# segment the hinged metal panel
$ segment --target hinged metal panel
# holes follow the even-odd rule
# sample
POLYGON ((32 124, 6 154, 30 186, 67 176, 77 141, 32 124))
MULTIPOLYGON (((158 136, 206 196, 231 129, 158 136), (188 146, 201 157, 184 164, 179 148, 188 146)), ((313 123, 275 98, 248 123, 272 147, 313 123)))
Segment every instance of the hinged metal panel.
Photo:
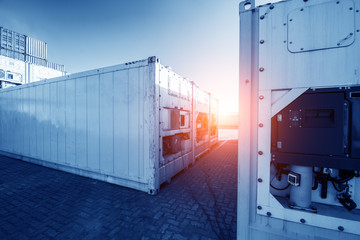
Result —
POLYGON ((287 17, 288 35, 288 50, 294 53, 341 47, 348 46, 352 44, 355 40, 355 10, 353 1, 347 0, 343 1, 333 1, 320 4, 312 5, 295 9, 290 12, 287 17), (327 17, 323 17, 325 12, 327 17))

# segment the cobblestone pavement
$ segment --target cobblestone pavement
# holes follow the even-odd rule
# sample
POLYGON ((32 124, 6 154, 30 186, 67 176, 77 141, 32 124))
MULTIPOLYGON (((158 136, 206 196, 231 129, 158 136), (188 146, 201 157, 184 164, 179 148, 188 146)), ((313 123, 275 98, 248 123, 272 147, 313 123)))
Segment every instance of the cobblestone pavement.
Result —
POLYGON ((163 186, 158 195, 152 196, 142 192, 79 176, 0 156, 0 239, 236 239, 236 199, 237 165, 237 141, 232 140, 223 144, 219 143, 213 150, 199 160, 191 167, 173 178, 171 183, 163 186))

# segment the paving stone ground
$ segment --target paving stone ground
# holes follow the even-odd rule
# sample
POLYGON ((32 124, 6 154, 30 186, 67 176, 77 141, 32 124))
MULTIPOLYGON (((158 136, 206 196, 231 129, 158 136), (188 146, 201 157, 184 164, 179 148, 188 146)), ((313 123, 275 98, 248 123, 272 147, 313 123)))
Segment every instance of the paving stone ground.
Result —
POLYGON ((236 239, 237 148, 237 141, 231 140, 223 144, 219 143, 213 150, 200 159, 188 169, 182 172, 173 178, 170 184, 163 185, 158 195, 152 196, 142 192, 87 178, 0 156, 0 239, 173 239, 236 239))

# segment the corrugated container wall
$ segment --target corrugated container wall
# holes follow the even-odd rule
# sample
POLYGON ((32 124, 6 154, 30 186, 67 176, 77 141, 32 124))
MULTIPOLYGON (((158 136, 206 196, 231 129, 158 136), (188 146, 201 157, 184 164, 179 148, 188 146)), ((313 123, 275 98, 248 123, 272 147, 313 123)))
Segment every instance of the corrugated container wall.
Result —
POLYGON ((1 153, 46 166, 140 190, 153 194, 158 192, 160 185, 194 162, 194 153, 193 142, 194 136, 192 118, 193 114, 192 83, 161 65, 156 57, 150 57, 148 59, 32 83, 15 88, 0 90, 0 149, 1 153))
POLYGON ((158 120, 155 93, 155 63, 148 64, 147 60, 128 65, 120 65, 38 82, 0 91, 0 125, 2 133, 0 137, 0 149, 4 152, 14 154, 26 160, 47 166, 91 177, 145 191, 153 191, 157 189, 155 185, 155 160, 158 156, 158 128, 155 124, 158 120))

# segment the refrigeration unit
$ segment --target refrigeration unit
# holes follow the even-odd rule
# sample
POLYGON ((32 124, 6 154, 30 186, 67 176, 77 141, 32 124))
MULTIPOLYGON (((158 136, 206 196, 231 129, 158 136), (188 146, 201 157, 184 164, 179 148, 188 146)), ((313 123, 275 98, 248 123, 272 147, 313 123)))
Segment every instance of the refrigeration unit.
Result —
POLYGON ((0 27, 0 88, 5 88, 22 84, 65 75, 64 66, 47 61, 47 44, 44 42, 22 34, 13 31, 2 27, 0 27))
MULTIPOLYGON (((93 178, 155 194, 159 191, 161 183, 167 182, 176 174, 194 162, 194 139, 198 137, 193 127, 194 104, 193 93, 193 83, 180 76, 168 68, 161 65, 158 58, 151 57, 147 59, 36 82, 0 91, 0 152, 4 154, 49 167, 93 178)), ((209 112, 209 102, 202 111, 209 112)))
POLYGON ((209 114, 210 122, 210 147, 214 145, 218 142, 218 123, 219 125, 218 118, 219 104, 219 100, 216 98, 211 94, 210 95, 210 116, 209 114))
POLYGON ((197 158, 204 154, 209 150, 210 144, 210 94, 200 89, 198 86, 194 85, 193 91, 194 93, 194 126, 193 124, 195 136, 194 140, 195 152, 195 158, 197 158))
POLYGON ((360 62, 360 43, 357 39, 360 31, 360 1, 345 0, 339 1, 320 0, 304 1, 291 0, 255 7, 254 1, 244 1, 240 3, 240 98, 238 210, 238 239, 360 239, 360 84, 359 78, 360 62))

